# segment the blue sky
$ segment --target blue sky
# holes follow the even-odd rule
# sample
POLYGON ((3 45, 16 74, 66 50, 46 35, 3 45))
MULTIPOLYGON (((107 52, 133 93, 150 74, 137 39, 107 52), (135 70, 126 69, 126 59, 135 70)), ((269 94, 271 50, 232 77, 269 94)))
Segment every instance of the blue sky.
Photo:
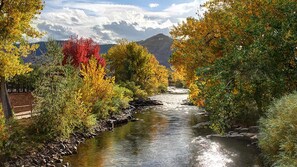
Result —
POLYGON ((34 22, 35 27, 46 34, 43 38, 37 40, 45 40, 50 37, 59 40, 63 40, 67 39, 72 35, 76 35, 80 37, 90 37, 102 44, 109 43, 114 43, 119 39, 125 38, 131 41, 136 41, 144 39, 159 33, 169 34, 170 29, 188 17, 195 17, 200 5, 204 3, 207 0, 127 0, 129 1, 120 0, 45 0, 45 7, 41 14, 34 22))

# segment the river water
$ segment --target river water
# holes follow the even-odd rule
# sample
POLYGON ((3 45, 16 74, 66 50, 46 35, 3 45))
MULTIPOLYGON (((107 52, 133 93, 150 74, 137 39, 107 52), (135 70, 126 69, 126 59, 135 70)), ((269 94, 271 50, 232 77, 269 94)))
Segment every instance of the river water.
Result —
POLYGON ((202 110, 194 106, 182 105, 182 101, 188 98, 186 90, 180 89, 174 89, 175 94, 163 94, 151 97, 154 99, 160 100, 165 104, 162 106, 157 106, 144 109, 140 111, 135 115, 141 121, 131 122, 123 126, 116 128, 112 131, 104 132, 93 139, 88 140, 79 146, 78 150, 78 154, 63 158, 74 167, 99 167, 103 166, 114 167, 131 167, 135 166, 152 167, 256 167, 260 166, 257 149, 253 146, 250 146, 248 142, 231 139, 218 138, 214 139, 207 138, 207 135, 213 133, 208 129, 198 129, 194 126, 201 122, 208 121, 202 110))

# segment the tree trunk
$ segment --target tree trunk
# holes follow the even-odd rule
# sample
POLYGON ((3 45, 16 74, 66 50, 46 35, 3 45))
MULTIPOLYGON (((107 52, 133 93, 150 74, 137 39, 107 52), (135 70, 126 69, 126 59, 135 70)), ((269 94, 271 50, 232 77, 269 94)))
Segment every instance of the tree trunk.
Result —
POLYGON ((10 101, 8 95, 6 84, 5 78, 3 77, 1 77, 1 84, 0 91, 2 104, 2 108, 6 119, 7 120, 13 117, 12 109, 10 101))

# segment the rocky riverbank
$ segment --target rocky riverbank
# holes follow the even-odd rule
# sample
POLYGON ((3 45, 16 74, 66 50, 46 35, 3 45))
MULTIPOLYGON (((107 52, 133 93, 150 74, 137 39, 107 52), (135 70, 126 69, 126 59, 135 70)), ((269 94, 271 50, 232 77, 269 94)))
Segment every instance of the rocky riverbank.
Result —
POLYGON ((241 127, 237 126, 239 127, 235 127, 227 133, 223 135, 217 134, 213 134, 205 136, 208 138, 232 138, 240 140, 246 140, 251 142, 251 144, 255 144, 256 145, 258 141, 258 137, 259 127, 257 126, 252 126, 245 128, 246 127, 241 127))
POLYGON ((93 138, 99 134, 104 131, 111 130, 116 127, 127 123, 130 121, 137 121, 137 119, 133 117, 136 108, 139 107, 157 105, 161 105, 163 104, 154 100, 146 100, 144 101, 136 101, 132 102, 136 106, 130 106, 130 108, 125 110, 120 114, 111 116, 109 119, 100 121, 98 123, 91 132, 81 132, 71 133, 69 140, 63 140, 46 141, 38 150, 29 152, 25 155, 20 155, 13 157, 9 158, 6 162, 0 162, 0 166, 9 167, 17 167, 21 166, 28 167, 36 166, 40 167, 44 166, 49 167, 61 166, 66 167, 70 165, 66 162, 63 162, 63 156, 71 155, 77 153, 77 149, 78 145, 88 139, 93 138))
MULTIPOLYGON (((235 139, 242 140, 250 141, 251 143, 256 145, 258 141, 258 139, 259 127, 257 126, 243 127, 239 126, 235 126, 232 128, 226 133, 222 135, 220 134, 211 134, 206 136, 206 137, 211 139, 214 138, 231 138, 235 139)), ((210 121, 204 121, 206 122, 201 122, 193 126, 192 127, 196 129, 201 129, 210 128, 208 127, 212 124, 211 123, 210 121)), ((208 112, 207 114, 206 112, 202 114, 206 117, 208 117, 208 112)))
POLYGON ((48 141, 43 144, 43 146, 36 151, 29 152, 27 155, 20 155, 15 157, 11 157, 10 160, 2 164, 2 165, 6 167, 29 166, 45 166, 49 167, 60 166, 69 166, 67 162, 63 162, 63 156, 75 154, 77 153, 77 148, 79 144, 84 142, 87 139, 93 138, 99 134, 104 131, 111 130, 115 127, 124 124, 128 123, 133 117, 133 109, 124 110, 123 114, 113 116, 107 120, 101 121, 95 126, 91 132, 80 132, 72 133, 68 140, 63 140, 48 141))

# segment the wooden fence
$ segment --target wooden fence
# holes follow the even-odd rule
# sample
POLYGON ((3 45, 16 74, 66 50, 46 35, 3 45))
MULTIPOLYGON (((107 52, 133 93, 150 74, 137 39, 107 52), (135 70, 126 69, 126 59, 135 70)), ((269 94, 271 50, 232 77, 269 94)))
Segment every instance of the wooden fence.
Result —
POLYGON ((33 106, 31 105, 24 105, 22 106, 13 106, 13 109, 15 113, 15 117, 18 119, 27 118, 31 117, 33 114, 33 106))
MULTIPOLYGON (((31 93, 25 92, 14 93, 16 92, 12 93, 9 93, 9 96, 14 113, 15 117, 18 119, 24 118, 28 118, 37 113, 35 112, 33 112, 34 105, 34 98, 31 93)), ((0 97, 0 101, 1 103, 1 99, 0 97)))
POLYGON ((33 88, 31 84, 21 84, 11 83, 7 83, 7 89, 9 93, 25 93, 32 92, 33 90, 33 88))

